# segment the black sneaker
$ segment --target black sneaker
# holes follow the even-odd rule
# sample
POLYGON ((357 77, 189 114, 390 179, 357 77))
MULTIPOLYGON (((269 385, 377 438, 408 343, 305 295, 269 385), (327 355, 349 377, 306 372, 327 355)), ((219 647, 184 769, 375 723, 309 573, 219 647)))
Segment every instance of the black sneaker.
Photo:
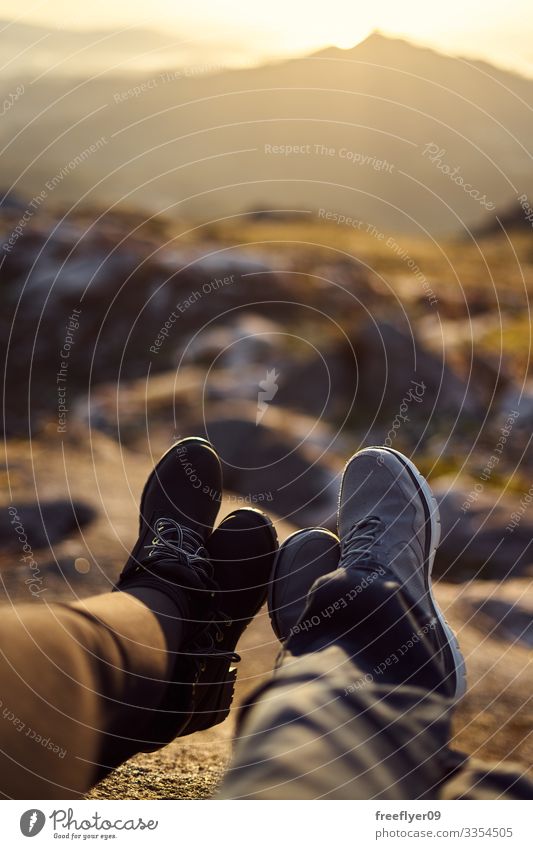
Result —
MULTIPOLYGON (((190 644, 208 633, 212 622, 218 619, 219 589, 206 545, 219 510, 222 490, 222 474, 220 461, 214 448, 203 438, 191 437, 179 441, 165 453, 149 476, 141 497, 139 537, 117 583, 116 590, 122 591, 149 586, 172 597, 185 625, 185 639, 190 644)), ((164 702, 156 712, 151 712, 149 718, 141 712, 135 751, 153 751, 185 732, 195 707, 193 693, 196 665, 190 657, 178 653, 172 679, 168 684, 164 702)), ((213 682, 213 700, 218 702, 220 689, 225 688, 225 681, 213 682)))
POLYGON ((238 640, 266 600, 274 560, 278 547, 276 532, 268 516, 255 508, 241 508, 229 514, 214 532, 207 544, 218 588, 218 618, 213 620, 210 627, 184 650, 190 652, 194 682, 192 695, 194 708, 189 722, 181 734, 190 734, 213 726, 223 721, 229 713, 233 697, 237 670, 234 664, 241 659, 235 652, 238 640))
POLYGON ((341 568, 356 570, 359 574, 367 568, 374 570, 379 566, 384 570, 387 580, 397 582, 405 598, 409 599, 411 612, 423 626, 432 623, 428 631, 452 698, 459 699, 466 690, 465 663, 456 639, 433 595, 431 573, 436 551, 440 537, 440 521, 437 503, 426 480, 408 458, 393 449, 375 447, 365 449, 354 455, 345 468, 341 485, 338 516, 339 535, 341 539, 341 568))
POLYGON ((124 591, 137 587, 151 587, 170 596, 180 610, 191 608, 191 614, 188 629, 193 632, 203 626, 215 608, 215 595, 217 588, 205 543, 212 531, 219 509, 222 490, 222 473, 220 461, 215 449, 205 440, 195 436, 178 441, 161 458, 148 478, 141 497, 139 537, 117 583, 116 590, 124 591))
POLYGON ((340 557, 340 542, 336 535, 323 528, 312 528, 298 531, 289 536, 280 547, 276 560, 269 590, 268 607, 273 629, 280 642, 284 643, 295 630, 305 608, 309 591, 316 580, 338 568, 340 557))

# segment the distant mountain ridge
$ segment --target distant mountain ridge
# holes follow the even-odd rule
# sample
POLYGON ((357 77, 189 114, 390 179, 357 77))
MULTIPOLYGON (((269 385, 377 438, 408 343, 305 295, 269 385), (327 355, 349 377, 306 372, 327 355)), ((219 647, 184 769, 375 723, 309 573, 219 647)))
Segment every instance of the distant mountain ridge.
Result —
MULTIPOLYGON (((1 183, 30 196, 44 190, 53 175, 67 169, 69 177, 47 194, 44 202, 127 203, 208 221, 254 209, 295 209, 308 216, 345 215, 378 232, 399 231, 437 236, 483 225, 494 217, 494 210, 512 203, 519 194, 533 194, 531 131, 533 80, 482 63, 463 60, 376 33, 352 49, 329 48, 312 55, 247 69, 223 70, 171 66, 169 72, 142 72, 137 75, 103 75, 89 81, 46 75, 25 88, 24 94, 5 113, 0 127, 1 183), (67 166, 101 138, 106 142, 74 168, 67 166)), ((11 83, 5 80, 5 96, 11 83)))
POLYGON ((187 53, 177 36, 172 37, 159 30, 133 27, 116 30, 103 29, 85 30, 60 29, 46 26, 6 20, 0 20, 0 65, 3 77, 16 77, 29 74, 40 74, 52 65, 55 75, 81 75, 100 72, 110 69, 116 64, 119 71, 132 70, 136 67, 150 67, 187 60, 187 53))

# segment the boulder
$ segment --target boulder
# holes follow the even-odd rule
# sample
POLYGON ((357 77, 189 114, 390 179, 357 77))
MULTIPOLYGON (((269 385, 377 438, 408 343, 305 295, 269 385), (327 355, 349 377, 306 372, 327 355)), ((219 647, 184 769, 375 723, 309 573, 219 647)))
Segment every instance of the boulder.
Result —
POLYGON ((502 580, 526 574, 533 574, 533 497, 529 516, 525 510, 514 528, 512 516, 520 509, 520 499, 507 496, 499 498, 497 493, 480 489, 482 482, 465 480, 454 482, 446 478, 432 482, 432 488, 439 505, 442 529, 441 538, 434 565, 435 576, 451 582, 462 582, 474 579, 485 580, 502 580))
POLYGON ((447 364, 444 357, 429 351, 417 338, 415 331, 404 316, 394 324, 382 321, 368 321, 355 332, 353 341, 357 358, 358 380, 356 403, 361 420, 371 421, 376 417, 386 421, 395 416, 414 381, 424 386, 422 402, 410 405, 411 415, 427 421, 432 418, 436 421, 474 418, 479 412, 479 403, 474 396, 474 389, 466 384, 447 364))
POLYGON ((51 501, 41 501, 37 503, 25 502, 4 508, 0 513, 0 548, 4 550, 19 551, 25 543, 34 551, 56 543, 88 524, 96 517, 96 512, 90 505, 78 500, 72 501, 59 499, 51 501))
POLYGON ((499 639, 508 643, 521 645, 529 649, 533 648, 533 610, 516 601, 511 603, 505 600, 497 598, 489 598, 477 603, 466 599, 460 606, 466 620, 477 628, 484 634, 494 639, 499 639))
POLYGON ((251 364, 270 364, 279 359, 284 330, 282 326, 253 312, 247 312, 232 318, 226 323, 209 327, 194 337, 192 341, 184 346, 180 363, 203 363, 209 367, 242 369, 251 364))
MULTIPOLYGON (((242 503, 272 511, 281 518, 301 527, 320 525, 335 528, 338 492, 342 463, 310 440, 306 442, 293 428, 291 415, 280 411, 278 417, 279 427, 255 422, 255 406, 250 410, 248 418, 227 416, 211 417, 205 422, 205 431, 199 423, 188 431, 207 436, 217 449, 222 461, 225 488, 241 495, 242 503)), ((312 429, 313 420, 308 420, 312 429)))

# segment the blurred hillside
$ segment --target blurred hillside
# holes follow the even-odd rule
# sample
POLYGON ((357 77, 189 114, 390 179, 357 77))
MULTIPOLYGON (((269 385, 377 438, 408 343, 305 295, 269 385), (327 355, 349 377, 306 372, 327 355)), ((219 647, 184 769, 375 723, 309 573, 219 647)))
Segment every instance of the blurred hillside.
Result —
MULTIPOLYGON (((531 435, 533 431, 530 305, 533 287, 533 243, 529 233, 501 234, 476 243, 424 241, 360 231, 333 223, 243 216, 200 228, 183 221, 94 211, 61 217, 39 213, 3 260, 0 319, 5 381, 5 459, 2 466, 3 506, 15 505, 39 568, 38 580, 27 571, 5 509, 0 512, 0 571, 5 602, 68 600, 111 588, 135 536, 138 498, 146 475, 161 452, 180 436, 199 433, 213 440, 223 460, 227 511, 238 505, 256 505, 275 515, 281 539, 295 527, 321 524, 334 527, 339 475, 347 456, 364 445, 385 442, 410 454, 430 479, 441 508, 443 535, 435 566, 437 594, 465 649, 471 690, 457 715, 455 743, 475 756, 531 764, 529 690, 533 613, 533 510, 531 435)), ((93 792, 97 797, 202 797, 212 793, 229 755, 231 721, 214 731, 169 746, 159 754, 134 758, 93 792)), ((276 649, 264 611, 245 637, 238 700, 268 674, 276 649)), ((12 233, 20 211, 2 210, 3 242, 12 233)))
POLYGON ((82 30, 62 29, 12 20, 0 20, 0 62, 3 77, 16 80, 21 76, 25 77, 51 73, 60 76, 81 76, 119 70, 119 72, 146 70, 168 63, 179 63, 192 58, 190 45, 180 45, 179 40, 168 38, 162 33, 153 30, 128 27, 118 31, 108 30, 82 30))
MULTIPOLYGON (((529 447, 533 428, 530 303, 533 280, 533 248, 529 234, 502 235, 471 245, 460 242, 434 243, 385 234, 365 233, 335 224, 238 218, 201 228, 162 219, 146 221, 140 215, 96 212, 54 219, 42 213, 28 224, 2 263, 0 334, 5 372, 5 434, 15 440, 42 437, 56 445, 81 430, 97 431, 143 456, 160 453, 181 433, 205 433, 217 446, 225 464, 226 486, 243 497, 266 501, 279 516, 300 525, 334 523, 338 474, 346 456, 363 445, 386 442, 415 456, 420 467, 440 488, 453 533, 441 549, 441 571, 456 581, 475 574, 492 579, 504 572, 521 575, 530 568, 528 515, 517 529, 507 529, 515 500, 527 493, 533 468, 529 447)), ((14 211, 1 214, 4 241, 18 217, 14 211)))
MULTIPOLYGON (((90 204, 131 205, 208 221, 252 209, 292 209, 315 221, 323 210, 372 223, 379 229, 408 232, 417 236, 454 233, 493 221, 496 210, 532 189, 530 133, 533 81, 480 62, 468 62, 376 33, 349 51, 332 48, 301 58, 240 70, 220 70, 190 56, 168 58, 165 70, 124 72, 124 53, 143 41, 142 33, 131 31, 112 36, 77 35, 68 58, 64 43, 69 34, 41 34, 29 52, 28 69, 37 53, 53 48, 54 62, 48 56, 46 72, 35 74, 16 61, 17 75, 3 77, 4 108, 0 132, 2 185, 29 198, 43 194, 44 208, 67 202, 81 208, 90 204), (65 76, 70 61, 89 61, 95 52, 101 71, 65 76)), ((147 34, 145 47, 138 55, 138 67, 154 56, 163 61, 156 35, 147 34)))

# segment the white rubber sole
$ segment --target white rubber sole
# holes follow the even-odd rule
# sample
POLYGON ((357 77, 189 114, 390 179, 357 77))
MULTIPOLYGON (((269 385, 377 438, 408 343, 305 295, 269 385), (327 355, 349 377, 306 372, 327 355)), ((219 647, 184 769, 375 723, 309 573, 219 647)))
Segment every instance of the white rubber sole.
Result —
POLYGON ((465 695, 467 687, 466 664, 456 636, 439 606, 433 592, 432 579, 432 573, 436 552, 440 541, 441 531, 441 525, 438 505, 429 485, 425 478, 410 459, 397 450, 388 447, 376 446, 396 456, 408 470, 420 490, 421 497, 425 500, 430 518, 430 541, 426 582, 428 593, 437 619, 443 631, 451 652, 455 665, 456 685, 454 698, 457 702, 465 695))

